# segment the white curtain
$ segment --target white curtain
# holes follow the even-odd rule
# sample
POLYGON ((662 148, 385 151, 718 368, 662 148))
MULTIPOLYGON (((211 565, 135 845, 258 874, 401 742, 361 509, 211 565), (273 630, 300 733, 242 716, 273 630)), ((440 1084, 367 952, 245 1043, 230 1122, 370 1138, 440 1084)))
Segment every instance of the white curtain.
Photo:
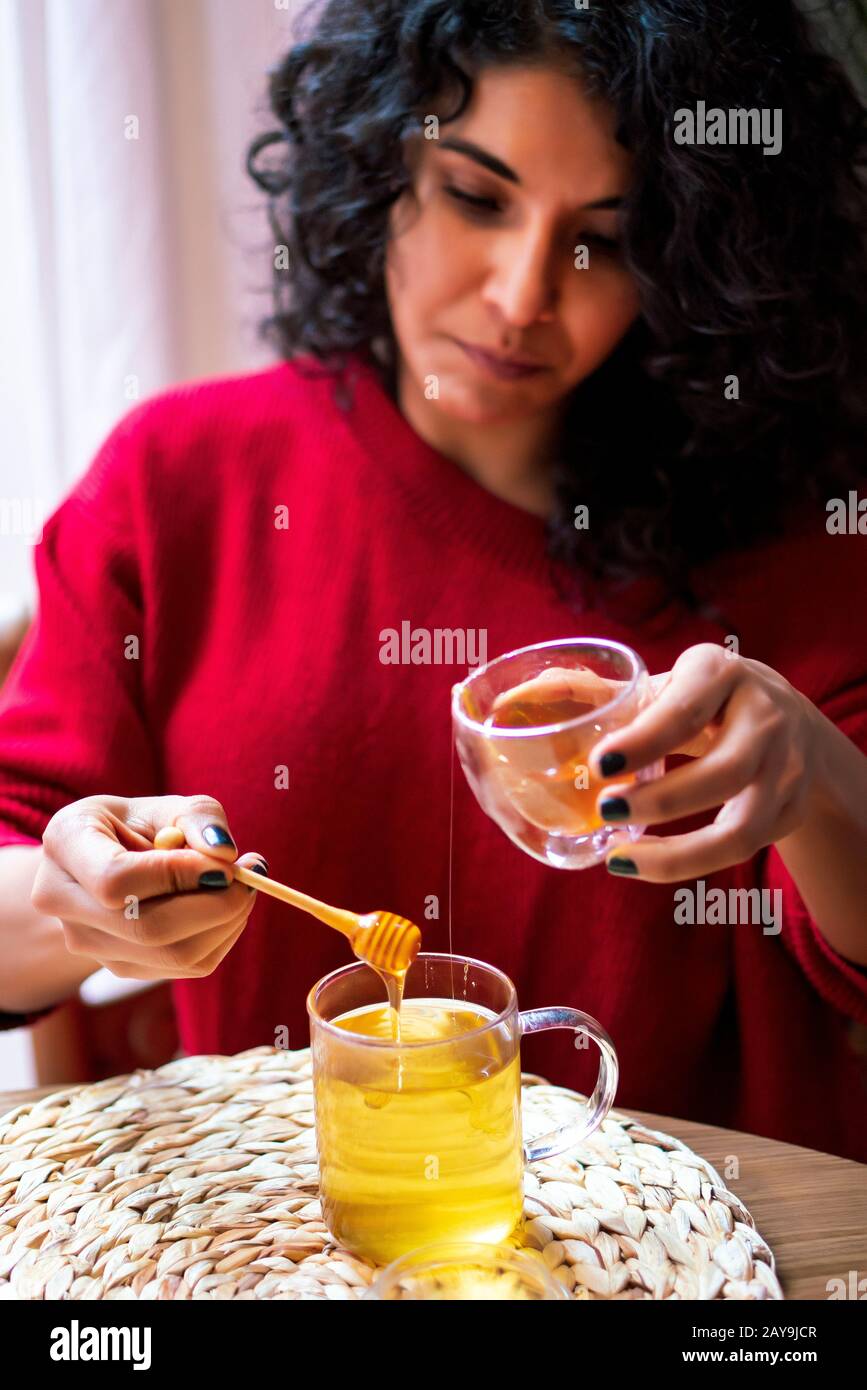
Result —
POLYGON ((38 525, 86 466, 110 427, 132 404, 174 381, 254 367, 270 355, 255 339, 255 323, 267 307, 271 257, 262 200, 242 169, 246 142, 267 123, 266 72, 288 46, 299 5, 289 0, 0 0, 0 411, 3 419, 0 481, 0 591, 32 595, 32 548, 38 525))
MULTIPOLYGON (((78 477, 113 424, 137 401, 175 381, 252 368, 271 357, 255 338, 256 322, 266 310, 273 252, 261 196, 243 171, 246 143, 267 126, 267 70, 291 44, 291 25, 301 7, 290 0, 0 0, 0 619, 19 601, 35 604, 31 551, 42 521, 78 477)), ((0 1032, 0 1088, 36 1084, 30 1033, 0 1032)), ((124 993, 124 982, 101 970, 85 986, 91 1003, 124 993)))

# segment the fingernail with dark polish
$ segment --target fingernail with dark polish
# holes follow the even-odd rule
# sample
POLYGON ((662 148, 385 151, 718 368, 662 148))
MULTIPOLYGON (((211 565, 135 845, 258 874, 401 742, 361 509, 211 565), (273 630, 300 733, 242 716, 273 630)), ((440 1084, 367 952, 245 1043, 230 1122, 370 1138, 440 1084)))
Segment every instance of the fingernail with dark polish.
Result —
POLYGON ((630 810, 628 801, 622 797, 607 797, 600 804, 600 813, 605 821, 617 821, 629 819, 630 810))
POLYGON ((232 838, 224 827, 217 824, 212 824, 205 827, 202 833, 205 841, 209 846, 216 847, 228 847, 235 849, 235 844, 232 838))
MULTIPOLYGON (((263 860, 262 862, 250 866, 252 871, 260 874, 264 876, 268 876, 268 864, 263 860)), ((248 890, 252 892, 256 891, 254 886, 247 884, 248 890)))
POLYGON ((626 765, 626 756, 617 751, 607 752, 602 756, 599 763, 601 772, 604 777, 613 776, 625 769, 626 765))
POLYGON ((227 888, 229 884, 226 874, 223 871, 216 870, 204 872, 200 877, 198 883, 200 888, 205 889, 218 889, 227 888))
POLYGON ((634 861, 628 858, 620 856, 613 856, 606 861, 606 867, 610 873, 617 875, 638 875, 638 868, 634 861))

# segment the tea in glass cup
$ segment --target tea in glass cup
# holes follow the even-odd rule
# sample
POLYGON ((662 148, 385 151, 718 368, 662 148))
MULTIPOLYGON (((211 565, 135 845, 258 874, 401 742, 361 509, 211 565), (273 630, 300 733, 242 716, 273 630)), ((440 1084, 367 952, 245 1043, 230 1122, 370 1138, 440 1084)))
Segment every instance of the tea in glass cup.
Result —
POLYGON ((318 983, 308 997, 321 1200, 324 1219, 335 1238, 348 1249, 384 1264, 417 1247, 446 1240, 494 1244, 511 1234, 523 1213, 523 1166, 579 1143, 603 1121, 614 1100, 618 1071, 613 1043, 597 1022, 574 1008, 550 1008, 519 1012, 514 984, 496 968, 465 957, 421 953, 408 971, 401 1011, 401 1042, 395 1044, 381 980, 363 962, 339 969, 318 983), (601 1053, 597 1083, 583 1123, 566 1125, 530 1145, 524 1145, 521 1126, 520 1038, 523 1033, 562 1027, 593 1039, 601 1053))
MULTIPOLYGON (((642 659, 628 647, 610 640, 581 638, 550 641, 508 653, 478 669, 452 689, 452 711, 457 750, 464 772, 480 805, 518 846, 543 863, 562 868, 584 868, 602 861, 616 831, 626 831, 632 841, 640 837, 645 827, 605 823, 595 807, 605 783, 591 766, 591 754, 596 744, 612 731, 631 722, 653 697, 650 680, 642 659)), ((665 762, 659 761, 635 774, 620 775, 618 782, 645 781, 662 775, 665 762)))

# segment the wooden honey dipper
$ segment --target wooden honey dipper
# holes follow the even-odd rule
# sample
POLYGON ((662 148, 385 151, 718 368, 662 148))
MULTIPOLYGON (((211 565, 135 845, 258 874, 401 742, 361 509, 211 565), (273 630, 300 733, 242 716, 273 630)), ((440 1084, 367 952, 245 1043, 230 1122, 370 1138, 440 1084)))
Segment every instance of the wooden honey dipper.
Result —
MULTIPOLYGON (((375 968, 394 975, 405 972, 418 954, 421 943, 421 932, 417 926, 404 917, 385 911, 376 911, 361 915, 331 906, 259 873, 233 863, 231 867, 234 878, 250 887, 268 894, 308 913, 346 936, 355 955, 375 968)), ((155 849, 175 849, 186 846, 185 833, 177 826, 160 829, 153 840, 155 849)))

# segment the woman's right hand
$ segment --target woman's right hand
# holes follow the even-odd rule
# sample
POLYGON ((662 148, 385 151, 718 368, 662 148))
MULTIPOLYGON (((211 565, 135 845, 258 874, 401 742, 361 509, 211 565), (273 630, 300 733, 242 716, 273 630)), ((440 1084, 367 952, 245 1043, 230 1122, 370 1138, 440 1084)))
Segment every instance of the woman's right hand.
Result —
POLYGON ((40 863, 30 899, 37 912, 60 919, 68 952, 94 961, 119 977, 139 979, 195 978, 211 974, 240 936, 256 900, 256 891, 233 879, 232 862, 262 872, 263 856, 250 852, 238 858, 221 803, 205 795, 134 798, 100 795, 72 802, 53 816, 45 829, 40 863), (160 829, 175 826, 185 835, 186 848, 153 849, 153 840, 160 829), (225 885, 214 881, 222 873, 225 885))

